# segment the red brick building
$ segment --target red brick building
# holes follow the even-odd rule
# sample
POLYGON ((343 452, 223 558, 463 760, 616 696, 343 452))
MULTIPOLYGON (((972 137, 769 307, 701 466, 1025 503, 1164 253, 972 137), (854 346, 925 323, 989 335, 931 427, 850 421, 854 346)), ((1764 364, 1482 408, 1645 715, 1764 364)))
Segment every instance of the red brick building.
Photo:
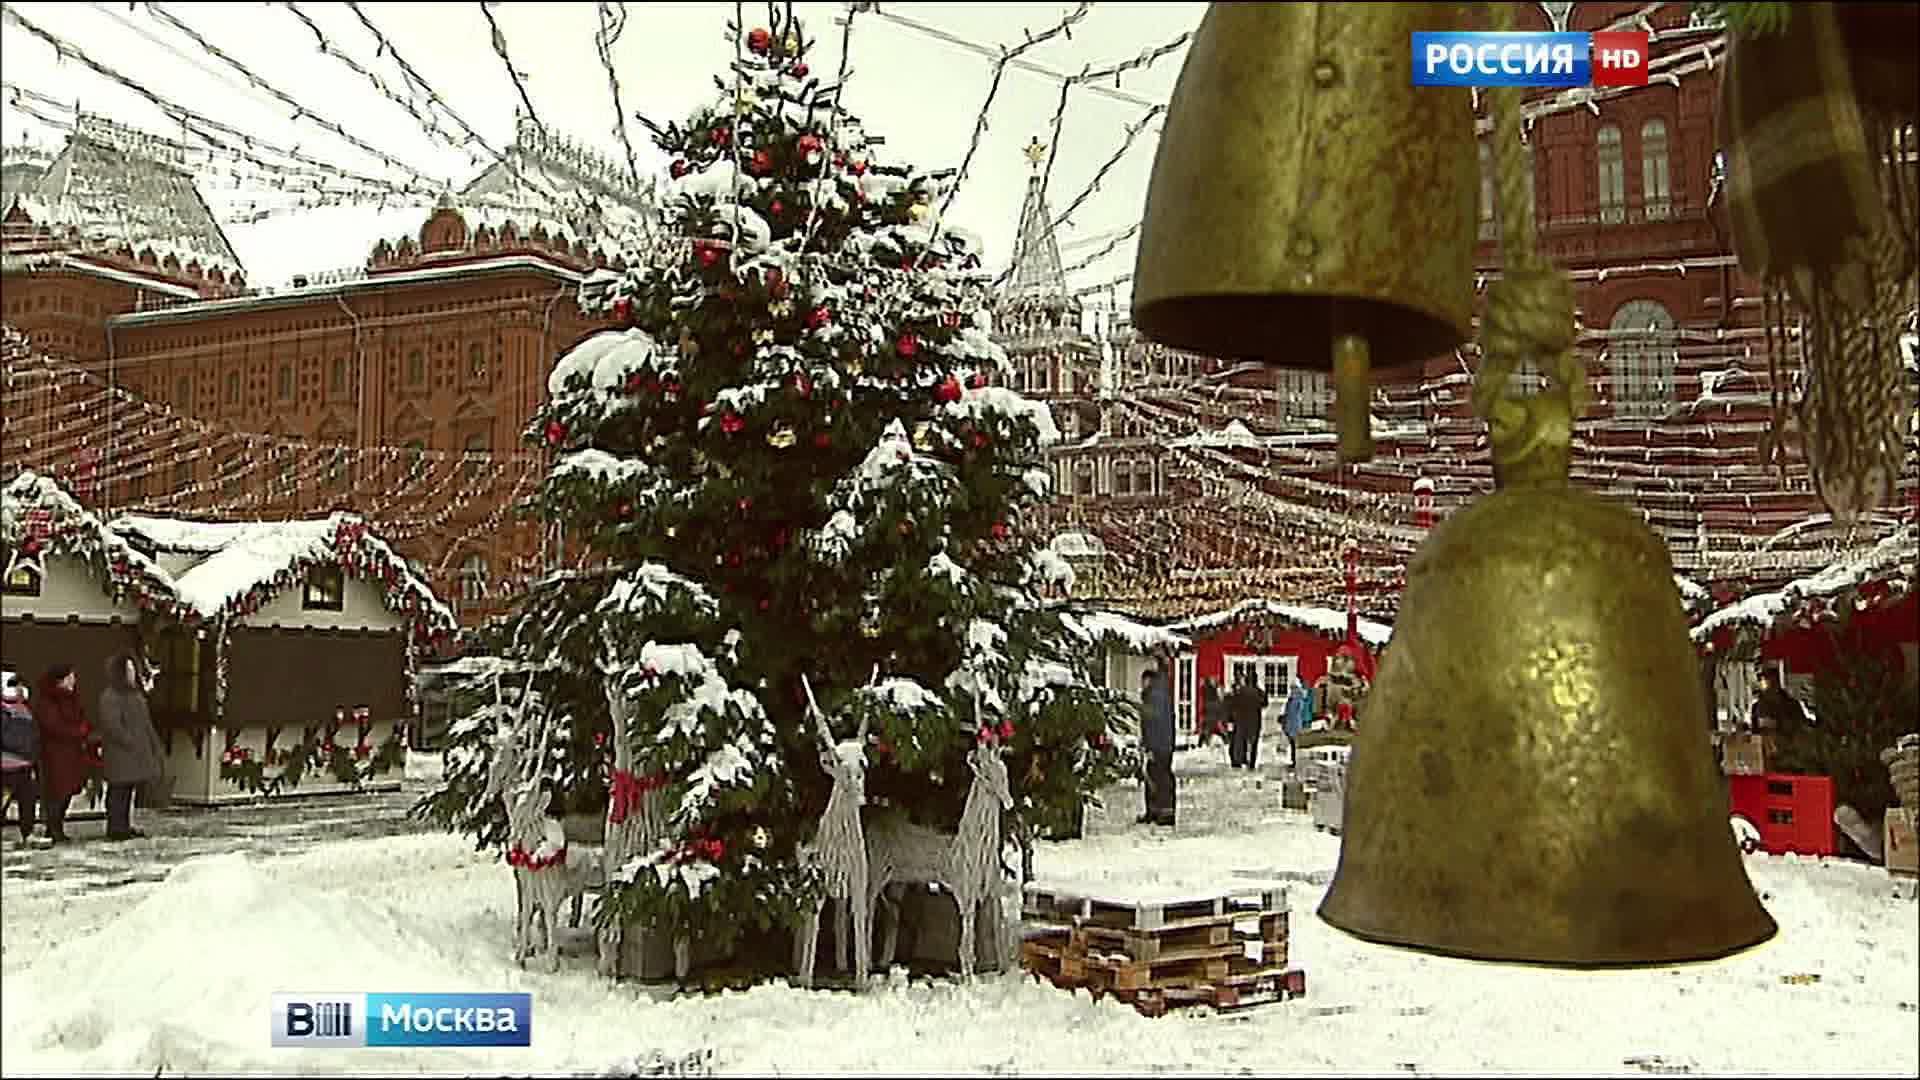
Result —
POLYGON ((7 464, 59 473, 96 507, 272 518, 339 508, 361 511, 423 568, 469 622, 501 608, 521 581, 542 569, 543 536, 510 511, 540 480, 543 456, 521 444, 521 427, 542 398, 553 357, 599 325, 576 308, 577 284, 594 269, 619 264, 607 219, 590 208, 561 221, 491 208, 513 193, 507 173, 537 168, 624 211, 628 221, 645 212, 646 194, 620 182, 618 170, 575 148, 548 143, 525 125, 511 161, 478 177, 459 201, 447 196, 409 235, 369 239, 365 269, 301 278, 275 290, 252 290, 186 173, 131 133, 85 123, 36 185, 9 178, 17 197, 5 215, 4 318, 46 362, 33 362, 17 340, 9 345, 5 448, 7 464), (147 214, 149 229, 173 240, 99 238, 73 222, 90 217, 73 191, 137 206, 160 190, 185 210, 147 214))

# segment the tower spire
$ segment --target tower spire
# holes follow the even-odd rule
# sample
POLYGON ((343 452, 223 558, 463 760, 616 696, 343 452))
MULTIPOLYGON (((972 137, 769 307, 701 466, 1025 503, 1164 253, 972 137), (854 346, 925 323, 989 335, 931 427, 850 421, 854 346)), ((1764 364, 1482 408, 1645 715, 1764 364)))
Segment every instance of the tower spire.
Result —
POLYGON ((1046 200, 1041 170, 1049 148, 1036 137, 1023 151, 1030 164, 1030 173, 1020 215, 1009 279, 1005 295, 1009 302, 1030 306, 1072 306, 1058 244, 1052 228, 1052 216, 1046 200))

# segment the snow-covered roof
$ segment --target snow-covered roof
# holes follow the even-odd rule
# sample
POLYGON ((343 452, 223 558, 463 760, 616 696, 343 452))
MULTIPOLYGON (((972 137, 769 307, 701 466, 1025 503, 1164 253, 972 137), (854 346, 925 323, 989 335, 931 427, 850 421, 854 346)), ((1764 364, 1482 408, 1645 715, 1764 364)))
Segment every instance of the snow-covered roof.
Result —
POLYGON ((405 608, 416 622, 436 631, 449 632, 457 623, 451 611, 435 597, 430 586, 384 541, 370 534, 357 514, 338 512, 323 518, 268 522, 210 522, 144 515, 121 515, 105 527, 125 540, 150 545, 154 551, 195 556, 198 562, 171 575, 172 585, 181 602, 204 617, 247 614, 246 605, 284 589, 300 578, 306 565, 352 565, 384 579, 389 608, 405 608))
POLYGON ((74 498, 53 478, 28 470, 17 474, 0 492, 0 546, 9 551, 19 551, 34 523, 30 519, 36 511, 45 512, 48 534, 45 543, 51 552, 70 555, 91 563, 103 576, 102 586, 109 592, 128 588, 167 609, 178 600, 172 579, 158 564, 130 544, 74 498))
POLYGON ((1192 643, 1187 636, 1165 627, 1140 622, 1110 611, 1085 611, 1076 613, 1062 613, 1062 619, 1069 629, 1096 643, 1117 644, 1131 652, 1141 654, 1162 650, 1190 648, 1192 643))
MULTIPOLYGON (((1170 624, 1166 629, 1197 637, 1237 624, 1258 621, 1276 622, 1327 637, 1344 637, 1347 630, 1347 613, 1333 609, 1291 604, 1265 599, 1251 599, 1219 612, 1187 618, 1170 624)), ((1358 620, 1358 634, 1364 644, 1377 649, 1385 646, 1393 633, 1390 626, 1363 618, 1358 620)))
POLYGON ((1867 549, 1841 558, 1813 574, 1799 578, 1778 590, 1748 596, 1712 613, 1695 626, 1691 634, 1696 643, 1708 642, 1722 629, 1748 629, 1769 630, 1809 601, 1839 599, 1855 593, 1870 582, 1882 583, 1890 595, 1902 595, 1915 589, 1916 562, 1920 560, 1920 530, 1910 523, 1867 549))

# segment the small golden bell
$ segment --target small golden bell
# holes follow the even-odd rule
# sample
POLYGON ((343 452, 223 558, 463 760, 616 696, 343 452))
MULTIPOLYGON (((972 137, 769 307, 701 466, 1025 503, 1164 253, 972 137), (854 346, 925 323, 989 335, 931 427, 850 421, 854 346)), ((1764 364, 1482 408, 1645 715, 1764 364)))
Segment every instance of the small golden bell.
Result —
POLYGON ((912 434, 912 444, 916 450, 924 453, 931 450, 931 424, 923 421, 916 424, 912 434))
POLYGON ((795 445, 797 438, 795 431, 790 425, 783 423, 776 426, 767 437, 768 444, 777 449, 787 449, 795 445))

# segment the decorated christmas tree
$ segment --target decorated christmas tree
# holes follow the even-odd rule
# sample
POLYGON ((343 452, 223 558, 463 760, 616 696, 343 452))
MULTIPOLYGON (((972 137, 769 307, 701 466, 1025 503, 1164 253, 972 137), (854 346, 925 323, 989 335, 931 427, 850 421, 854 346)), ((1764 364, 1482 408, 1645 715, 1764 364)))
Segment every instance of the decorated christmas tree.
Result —
POLYGON ((1057 436, 1045 407, 994 383, 1006 359, 989 337, 988 284, 973 242, 940 216, 949 178, 891 164, 806 63, 808 42, 797 22, 744 31, 714 103, 653 134, 673 161, 665 202, 669 247, 583 285, 582 304, 623 327, 591 336, 560 359, 528 434, 555 454, 536 506, 583 555, 577 568, 542 581, 492 637, 496 668, 465 688, 471 712, 455 726, 446 785, 422 809, 493 844, 503 836, 501 812, 481 794, 500 707, 527 688, 557 724, 545 772, 557 813, 596 813, 611 800, 618 820, 641 794, 664 796, 666 834, 616 872, 602 915, 728 951, 744 932, 784 932, 819 886, 798 856, 831 792, 817 729, 806 712, 809 686, 838 740, 867 729, 867 814, 901 813, 931 828, 953 828, 969 786, 968 751, 984 741, 1004 751, 1014 795, 1009 840, 1066 827, 1092 793, 1125 773, 1134 711, 1123 695, 1095 687, 1096 645, 1079 624, 1041 599, 1069 570, 1022 528, 1022 511, 1049 492, 1042 447, 1057 436), (630 714, 629 769, 616 770, 610 695, 630 714))

